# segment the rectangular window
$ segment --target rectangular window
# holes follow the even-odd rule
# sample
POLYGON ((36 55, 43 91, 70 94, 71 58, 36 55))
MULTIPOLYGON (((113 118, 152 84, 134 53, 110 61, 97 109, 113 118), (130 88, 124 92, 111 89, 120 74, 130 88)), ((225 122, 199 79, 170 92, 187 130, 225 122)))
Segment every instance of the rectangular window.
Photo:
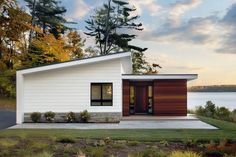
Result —
POLYGON ((112 83, 91 83, 91 106, 110 106, 114 105, 112 103, 113 90, 112 89, 112 83))

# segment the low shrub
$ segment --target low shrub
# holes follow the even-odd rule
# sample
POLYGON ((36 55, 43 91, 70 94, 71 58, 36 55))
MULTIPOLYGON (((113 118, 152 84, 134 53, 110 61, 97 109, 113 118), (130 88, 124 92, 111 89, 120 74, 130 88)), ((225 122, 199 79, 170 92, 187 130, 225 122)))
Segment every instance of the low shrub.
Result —
POLYGON ((230 119, 230 113, 229 109, 228 109, 224 107, 217 107, 215 112, 215 116, 217 119, 228 120, 230 119))
POLYGON ((184 143, 186 147, 193 147, 197 145, 197 141, 192 139, 187 139, 189 140, 183 140, 183 144, 184 143))
POLYGON ((41 113, 39 112, 33 112, 33 114, 32 112, 30 116, 32 121, 36 123, 39 122, 40 122, 41 118, 41 113))
POLYGON ((105 117, 105 122, 109 123, 107 122, 109 122, 109 117, 105 117))
POLYGON ((33 156, 36 157, 53 157, 54 155, 54 153, 45 151, 42 152, 35 155, 33 156))
POLYGON ((116 143, 112 145, 112 148, 119 149, 123 149, 127 147, 125 144, 122 144, 116 143))
POLYGON ((169 145, 168 141, 164 140, 163 140, 158 143, 163 146, 168 146, 169 145))
POLYGON ((83 152, 86 152, 84 153, 88 156, 95 157, 103 157, 105 153, 104 147, 89 147, 85 148, 83 152))
POLYGON ((51 122, 54 121, 55 113, 51 111, 47 111, 49 112, 45 112, 44 115, 44 116, 46 120, 47 121, 51 122))
POLYGON ((234 109, 230 114, 230 120, 234 122, 236 122, 236 109, 234 109))
POLYGON ((136 146, 140 144, 140 142, 138 141, 128 141, 127 145, 132 146, 136 146))
POLYGON ((86 155, 80 150, 79 150, 76 155, 76 157, 86 157, 86 155))
POLYGON ((66 114, 66 121, 69 122, 75 122, 76 120, 76 114, 74 112, 70 112, 66 114))
POLYGON ((204 106, 200 106, 196 107, 196 109, 195 113, 198 115, 210 117, 213 117, 215 113, 216 109, 215 104, 210 101, 207 101, 205 106, 203 107, 204 106))
POLYGON ((195 112, 194 110, 189 109, 188 108, 187 113, 192 114, 196 113, 195 112))
POLYGON ((197 153, 189 151, 173 151, 172 153, 171 151, 170 157, 200 157, 202 156, 197 153))
POLYGON ((102 140, 94 141, 93 144, 95 146, 105 146, 106 145, 105 141, 101 139, 102 140))
POLYGON ((88 122, 89 118, 90 120, 90 115, 87 110, 82 111, 84 112, 80 112, 79 117, 82 122, 88 122))
POLYGON ((212 118, 214 118, 222 120, 231 121, 236 122, 236 109, 231 112, 228 108, 224 107, 218 107, 213 103, 211 101, 207 101, 206 105, 204 107, 202 106, 197 106, 195 110, 195 114, 197 115, 204 116, 212 118))
POLYGON ((69 155, 70 157, 71 155, 68 154, 78 154, 76 153, 81 152, 80 148, 76 146, 75 146, 72 144, 66 144, 64 147, 63 153, 64 151, 64 153, 69 155))
POLYGON ((203 116, 205 116, 205 111, 204 107, 200 106, 197 106, 195 110, 195 114, 203 116))
POLYGON ((150 148, 140 151, 129 154, 128 157, 167 157, 168 155, 164 152, 161 150, 156 149, 152 148, 150 148))
POLYGON ((104 138, 105 145, 106 144, 111 144, 112 143, 112 139, 111 141, 110 137, 108 137, 104 138))
POLYGON ((210 101, 207 101, 206 105, 205 106, 205 116, 209 117, 213 117, 215 114, 216 108, 215 104, 210 101))
POLYGON ((62 137, 58 139, 55 141, 62 143, 75 143, 75 140, 69 137, 62 137))
POLYGON ((211 150, 204 152, 203 155, 205 157, 224 157, 224 153, 222 151, 214 150, 211 150))

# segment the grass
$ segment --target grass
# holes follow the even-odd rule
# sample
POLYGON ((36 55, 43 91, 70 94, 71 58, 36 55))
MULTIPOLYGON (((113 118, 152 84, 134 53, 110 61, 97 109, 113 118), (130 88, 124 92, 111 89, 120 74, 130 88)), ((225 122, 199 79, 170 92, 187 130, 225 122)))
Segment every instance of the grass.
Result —
POLYGON ((0 146, 7 147, 12 147, 16 145, 17 143, 18 145, 18 141, 13 139, 7 138, 3 138, 5 139, 0 139, 0 146))
POLYGON ((40 138, 44 137, 53 139, 58 138, 65 138, 65 136, 68 138, 72 138, 76 139, 80 138, 89 139, 89 138, 96 139, 109 137, 112 139, 126 140, 147 141, 151 141, 170 140, 174 141, 183 140, 187 140, 191 139, 196 140, 210 140, 227 139, 231 139, 236 140, 236 123, 219 120, 203 117, 198 117, 203 121, 207 123, 211 124, 219 128, 219 130, 215 130, 181 129, 174 130, 160 129, 159 130, 153 129, 144 129, 124 130, 126 129, 118 130, 77 130, 47 129, 49 130, 41 129, 16 129, 6 130, 0 131, 0 137, 18 137, 25 138, 29 137, 34 138, 40 138))
POLYGON ((105 151, 103 147, 90 147, 83 150, 87 153, 85 154, 87 154, 92 157, 103 157, 105 152, 105 151))
MULTIPOLYGON (((144 150, 129 154, 128 157, 167 157, 167 154, 161 150, 154 148, 149 148, 145 150, 144 150)), ((184 156, 180 156, 178 157, 182 157, 184 156)))
POLYGON ((202 156, 197 153, 189 151, 184 152, 180 151, 175 151, 171 153, 170 157, 200 157, 202 156))
POLYGON ((29 141, 28 146, 29 147, 33 149, 37 149, 35 150, 40 149, 45 149, 49 147, 49 145, 48 141, 41 140, 37 139, 39 140, 33 140, 33 139, 29 141))
POLYGON ((11 98, 1 97, 0 95, 0 109, 9 110, 15 110, 16 108, 16 99, 15 98, 11 98))
POLYGON ((43 152, 36 155, 35 157, 53 157, 53 153, 45 151, 43 151, 43 152))

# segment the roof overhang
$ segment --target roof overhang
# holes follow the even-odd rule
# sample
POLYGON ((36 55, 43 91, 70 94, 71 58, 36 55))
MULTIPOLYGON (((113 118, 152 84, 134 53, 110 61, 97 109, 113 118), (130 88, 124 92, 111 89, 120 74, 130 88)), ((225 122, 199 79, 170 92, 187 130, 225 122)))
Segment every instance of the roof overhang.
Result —
POLYGON ((177 79, 182 80, 192 80, 197 79, 198 75, 196 74, 123 74, 122 77, 122 79, 137 80, 159 80, 157 79, 161 80, 165 79, 166 80, 179 80, 177 79))
POLYGON ((31 68, 25 69, 17 70, 17 73, 22 74, 26 74, 38 72, 50 70, 64 68, 73 66, 86 64, 99 62, 106 61, 110 60, 117 59, 125 57, 131 57, 131 52, 122 52, 120 53, 109 54, 107 55, 99 56, 87 58, 71 61, 64 62, 52 64, 38 67, 31 68))

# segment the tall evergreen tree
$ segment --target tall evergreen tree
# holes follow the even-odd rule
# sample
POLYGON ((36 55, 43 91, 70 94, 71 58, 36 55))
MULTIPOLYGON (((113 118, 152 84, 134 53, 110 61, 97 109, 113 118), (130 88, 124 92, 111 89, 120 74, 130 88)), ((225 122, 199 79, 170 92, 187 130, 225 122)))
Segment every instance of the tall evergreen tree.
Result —
MULTIPOLYGON (((64 25, 68 22, 66 20, 63 16, 66 11, 67 11, 64 7, 60 6, 59 7, 60 1, 56 0, 25 0, 25 3, 26 1, 28 7, 29 7, 32 18, 32 26, 36 26, 42 29, 44 33, 51 32, 57 39, 61 33, 64 34, 65 30, 69 29, 68 28, 68 27, 64 25)), ((30 37, 31 39, 33 36, 33 32, 31 32, 30 37)))
POLYGON ((122 51, 132 51, 133 71, 135 73, 156 73, 158 72, 155 68, 156 63, 151 65, 147 62, 143 52, 147 50, 147 48, 141 48, 141 47, 129 44, 132 40, 136 38, 136 35, 132 34, 131 32, 135 30, 138 31, 142 31, 143 29, 141 23, 136 23, 139 17, 140 16, 132 16, 132 13, 137 9, 129 7, 129 3, 125 1, 117 0, 109 0, 103 7, 96 10, 94 15, 86 21, 87 25, 86 28, 89 32, 84 33, 95 38, 98 49, 93 49, 89 48, 85 50, 93 55, 96 55, 98 51, 102 55, 115 52, 122 51), (124 33, 129 31, 130 33, 124 33))
POLYGON ((82 51, 81 46, 82 46, 80 37, 77 32, 72 30, 66 26, 67 20, 63 17, 66 12, 66 8, 60 5, 61 0, 25 0, 30 11, 32 17, 31 22, 33 29, 30 33, 28 53, 23 57, 25 64, 22 66, 35 66, 68 60, 82 57, 82 51))
POLYGON ((128 43, 134 39, 135 39, 136 35, 132 34, 124 33, 124 31, 136 30, 140 31, 144 29, 141 28, 143 24, 139 23, 135 23, 135 21, 140 17, 138 16, 131 16, 131 13, 135 11, 137 9, 129 7, 129 3, 127 2, 115 0, 108 0, 108 3, 103 5, 103 7, 95 11, 95 13, 90 19, 86 21, 87 25, 86 27, 89 32, 86 32, 87 35, 95 37, 96 41, 96 45, 97 44, 101 55, 107 54, 116 51, 121 51, 119 50, 126 51, 135 50, 141 52, 145 51, 148 48, 141 48, 137 46, 128 43))

